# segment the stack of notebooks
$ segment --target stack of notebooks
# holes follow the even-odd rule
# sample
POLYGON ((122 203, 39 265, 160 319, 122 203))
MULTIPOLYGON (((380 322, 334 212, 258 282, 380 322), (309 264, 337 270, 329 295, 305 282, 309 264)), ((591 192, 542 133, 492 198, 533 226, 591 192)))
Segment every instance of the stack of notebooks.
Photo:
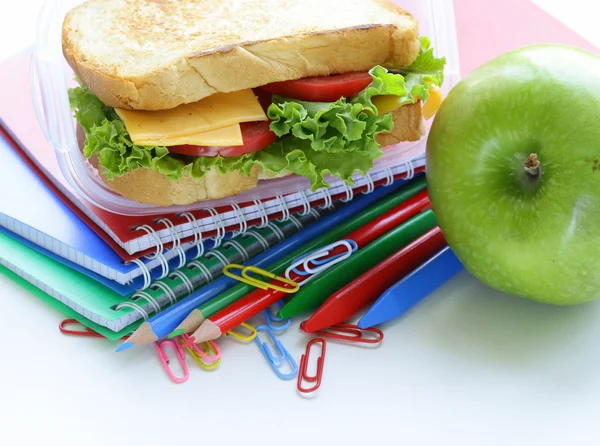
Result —
POLYGON ((62 173, 52 148, 45 138, 37 122, 30 94, 30 50, 2 63, 0 73, 0 185, 6 192, 0 202, 0 273, 18 281, 63 313, 110 339, 116 340, 132 332, 147 318, 193 292, 219 274, 227 263, 242 263, 317 220, 340 203, 423 169, 423 155, 411 162, 373 171, 368 178, 358 178, 353 187, 334 185, 325 191, 306 191, 238 205, 192 211, 187 213, 134 216, 113 213, 95 206, 76 194, 62 173))

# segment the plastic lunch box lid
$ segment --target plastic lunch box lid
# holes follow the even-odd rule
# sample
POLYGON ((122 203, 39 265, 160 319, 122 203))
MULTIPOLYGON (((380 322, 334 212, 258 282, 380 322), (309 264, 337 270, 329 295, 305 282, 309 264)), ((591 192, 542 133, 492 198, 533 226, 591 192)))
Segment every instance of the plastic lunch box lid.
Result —
MULTIPOLYGON (((32 59, 31 82, 32 96, 37 118, 46 138, 54 149, 62 172, 69 184, 81 197, 97 207, 119 214, 134 215, 148 215, 169 212, 180 212, 258 200, 307 190, 309 186, 307 179, 294 175, 279 179, 263 181, 254 189, 235 196, 222 199, 202 202, 189 206, 157 207, 153 205, 132 201, 113 192, 105 186, 92 167, 81 154, 76 137, 76 124, 69 104, 68 89, 76 85, 74 74, 63 56, 61 44, 61 30, 63 19, 67 12, 84 0, 46 0, 38 19, 36 45, 32 59)), ((443 89, 444 96, 460 80, 457 40, 452 0, 393 0, 398 5, 412 14, 418 20, 420 35, 428 36, 437 55, 447 57, 443 89)), ((369 173, 373 180, 386 177, 391 167, 395 173, 402 173, 404 164, 409 163, 418 166, 424 165, 426 134, 421 140, 386 148, 386 154, 375 161, 374 169, 369 173)), ((334 193, 345 190, 342 182, 329 176, 330 192, 334 193)), ((362 175, 357 174, 354 178, 357 182, 366 181, 362 175)), ((428 131, 430 123, 425 126, 428 131)))

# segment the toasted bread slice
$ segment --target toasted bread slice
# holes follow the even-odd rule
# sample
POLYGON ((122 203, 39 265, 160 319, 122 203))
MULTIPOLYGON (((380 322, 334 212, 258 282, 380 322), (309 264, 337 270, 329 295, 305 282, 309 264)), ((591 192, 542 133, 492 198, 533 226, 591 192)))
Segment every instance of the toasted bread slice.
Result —
MULTIPOLYGON (((99 170, 100 176, 107 187, 126 198, 139 202, 152 204, 157 206, 186 205, 235 195, 247 190, 255 188, 260 180, 282 177, 292 173, 287 172, 274 176, 264 172, 256 165, 250 176, 236 172, 230 172, 223 175, 213 170, 200 179, 191 177, 187 174, 178 180, 172 180, 155 170, 141 168, 112 179, 108 179, 99 165, 96 158, 92 158, 91 162, 99 170)), ((421 104, 417 103, 403 106, 392 113, 395 127, 392 132, 379 135, 378 141, 383 147, 409 141, 416 141, 424 135, 424 129, 421 104)), ((80 128, 78 132, 79 144, 83 145, 85 138, 80 128)))
POLYGON ((106 105, 119 108, 147 110, 170 109, 182 104, 200 100, 217 92, 227 92, 256 87, 274 82, 371 69, 375 64, 390 68, 410 65, 419 53, 418 25, 413 16, 387 0, 90 0, 67 13, 63 24, 62 39, 64 55, 76 74, 106 105))

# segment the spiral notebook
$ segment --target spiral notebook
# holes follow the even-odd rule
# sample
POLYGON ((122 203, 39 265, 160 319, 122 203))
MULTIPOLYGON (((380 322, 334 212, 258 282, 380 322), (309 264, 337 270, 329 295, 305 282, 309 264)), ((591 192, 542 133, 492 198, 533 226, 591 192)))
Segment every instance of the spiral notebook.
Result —
POLYGON ((242 263, 260 253, 317 220, 321 215, 314 210, 306 215, 293 216, 284 222, 272 222, 263 228, 257 228, 239 236, 208 252, 200 258, 191 261, 185 266, 172 272, 168 277, 154 281, 143 291, 138 291, 125 297, 90 277, 75 270, 12 238, 0 233, 0 265, 39 289, 76 313, 78 320, 84 324, 88 320, 99 326, 102 334, 111 339, 117 339, 133 330, 150 314, 158 311, 215 279, 221 274, 224 266, 230 263, 242 263))
POLYGON ((162 272, 165 263, 170 270, 181 263, 180 254, 191 248, 191 244, 182 246, 180 250, 169 250, 154 259, 145 258, 127 263, 59 199, 14 151, 4 139, 0 137, 0 190, 12 192, 4 192, 0 201, 0 226, 6 235, 20 238, 22 242, 43 251, 47 255, 95 278, 118 292, 127 293, 142 286, 142 277, 147 269, 155 277, 162 272))
POLYGON ((31 49, 0 64, 0 130, 20 155, 27 158, 72 211, 85 217, 94 231, 115 249, 124 260, 131 260, 168 248, 179 242, 188 243, 196 239, 199 234, 204 238, 211 238, 219 233, 236 231, 242 226, 252 227, 266 220, 271 220, 356 194, 404 176, 416 169, 421 171, 425 163, 424 156, 420 155, 414 159, 386 169, 375 169, 367 178, 357 177, 355 185, 350 188, 340 183, 328 189, 315 192, 309 190, 265 200, 243 203, 238 206, 223 206, 218 208, 190 212, 187 216, 175 215, 126 216, 110 212, 95 206, 77 195, 64 177, 52 148, 46 140, 38 124, 31 99, 29 80, 31 49))

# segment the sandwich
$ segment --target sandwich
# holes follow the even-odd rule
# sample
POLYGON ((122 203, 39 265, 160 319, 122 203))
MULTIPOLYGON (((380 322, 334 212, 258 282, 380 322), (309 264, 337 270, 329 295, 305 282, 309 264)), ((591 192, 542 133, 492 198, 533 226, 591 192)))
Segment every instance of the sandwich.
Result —
POLYGON ((387 149, 402 143, 419 140, 425 133, 425 124, 441 105, 445 58, 436 56, 427 36, 420 36, 417 20, 394 2, 381 0, 89 0, 69 11, 62 25, 62 51, 78 82, 68 93, 79 133, 81 153, 108 189, 131 200, 161 206, 184 205, 233 196, 256 187, 260 182, 295 174, 306 178, 312 191, 328 186, 327 175, 352 185, 355 172, 366 175, 387 149))

